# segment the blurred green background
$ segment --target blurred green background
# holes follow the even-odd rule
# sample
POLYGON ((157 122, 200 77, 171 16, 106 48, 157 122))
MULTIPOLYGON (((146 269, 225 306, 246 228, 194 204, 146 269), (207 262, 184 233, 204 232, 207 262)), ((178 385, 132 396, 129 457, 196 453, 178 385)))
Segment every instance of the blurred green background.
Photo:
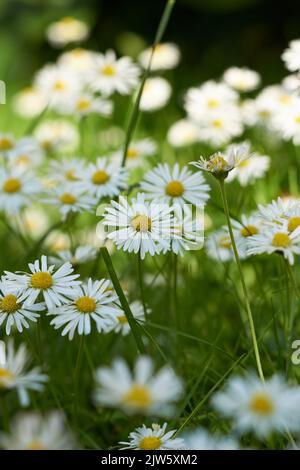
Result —
MULTIPOLYGON (((264 85, 280 80, 285 72, 280 60, 280 54, 290 39, 300 36, 300 2, 293 0, 280 1, 268 0, 178 0, 164 39, 178 43, 183 53, 183 60, 176 74, 176 83, 180 89, 221 74, 225 68, 231 65, 246 65, 254 68, 264 74, 264 85)), ((45 29, 48 24, 68 14, 87 21, 92 27, 91 37, 84 45, 93 49, 104 50, 109 47, 113 47, 121 54, 128 53, 135 54, 146 44, 151 42, 165 2, 164 0, 147 1, 133 0, 0 0, 0 79, 7 81, 8 95, 21 87, 30 83, 34 72, 46 62, 55 60, 59 52, 48 44, 45 37, 45 29)))

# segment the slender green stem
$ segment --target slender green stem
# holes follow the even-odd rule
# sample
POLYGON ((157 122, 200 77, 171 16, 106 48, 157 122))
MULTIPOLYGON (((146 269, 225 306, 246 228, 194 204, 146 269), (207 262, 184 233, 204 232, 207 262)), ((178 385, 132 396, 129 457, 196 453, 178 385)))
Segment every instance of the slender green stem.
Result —
POLYGON ((176 326, 177 329, 180 330, 179 318, 177 309, 178 305, 177 285, 178 283, 178 255, 174 253, 173 256, 173 287, 172 291, 173 295, 173 304, 174 314, 176 326))
POLYGON ((287 270, 287 271, 294 289, 295 292, 298 298, 299 301, 300 299, 300 291, 292 269, 291 268, 290 264, 287 262, 285 263, 287 270))
POLYGON ((229 211, 227 198, 225 189, 225 185, 223 180, 219 180, 220 190, 226 218, 231 241, 232 246, 240 277, 244 296, 245 298, 245 306, 248 318, 250 329, 253 345, 256 361, 258 373, 262 381, 264 382, 264 376, 260 356, 258 345, 253 317, 250 304, 249 297, 244 277, 241 263, 237 247, 235 242, 229 211))
POLYGON ((138 349, 140 353, 145 353, 145 347, 143 343, 142 337, 139 326, 134 317, 131 310, 126 297, 121 286, 113 266, 111 258, 106 247, 101 247, 100 250, 112 282, 115 290, 117 294, 121 305, 123 309, 132 332, 138 349))
POLYGON ((147 310, 145 296, 144 284, 143 275, 143 270, 141 257, 139 252, 137 256, 138 260, 138 278, 140 290, 141 297, 144 313, 145 318, 147 318, 147 310))
POLYGON ((142 77, 141 82, 136 99, 133 105, 132 111, 130 115, 129 122, 127 127, 126 138, 125 142, 122 162, 121 166, 124 167, 126 164, 127 155, 129 146, 137 123, 139 112, 139 105, 142 95, 144 87, 146 80, 149 75, 151 69, 151 65, 156 46, 158 45, 161 40, 166 28, 172 11, 176 0, 167 0, 167 2, 160 20, 152 47, 152 49, 149 60, 148 65, 142 77))
POLYGON ((78 397, 79 395, 78 390, 79 386, 80 370, 82 361, 82 357, 84 348, 84 339, 85 335, 83 333, 80 337, 80 341, 79 346, 76 362, 74 373, 74 409, 75 419, 77 415, 78 403, 78 397))

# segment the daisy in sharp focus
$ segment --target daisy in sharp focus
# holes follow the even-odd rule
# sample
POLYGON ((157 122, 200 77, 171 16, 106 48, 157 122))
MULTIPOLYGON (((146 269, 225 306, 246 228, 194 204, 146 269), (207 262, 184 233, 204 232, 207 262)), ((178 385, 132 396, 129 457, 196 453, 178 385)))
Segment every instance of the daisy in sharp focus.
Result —
POLYGON ((56 256, 50 256, 49 261, 57 266, 63 265, 65 262, 69 262, 74 266, 80 265, 86 263, 95 259, 97 254, 97 250, 93 247, 89 246, 78 246, 74 251, 68 250, 62 250, 57 252, 56 256))
POLYGON ((10 293, 6 288, 5 282, 0 282, 0 326, 5 323, 6 323, 5 331, 8 336, 11 332, 11 330, 15 325, 19 332, 23 332, 23 328, 29 328, 30 326, 28 322, 36 322, 40 315, 38 312, 45 310, 45 303, 39 303, 29 306, 19 301, 18 296, 10 293))
POLYGON ((188 432, 183 435, 185 445, 184 449, 187 450, 238 450, 239 446, 236 440, 230 437, 222 437, 213 435, 208 432, 204 429, 200 428, 196 428, 196 429, 188 432))
POLYGON ((187 165, 180 169, 179 165, 176 163, 172 168, 167 164, 160 164, 155 168, 145 174, 144 179, 141 183, 141 188, 145 193, 147 198, 152 199, 158 199, 166 203, 174 203, 182 205, 190 203, 196 206, 204 206, 209 197, 209 187, 205 182, 205 180, 200 172, 194 173, 188 170, 187 165))
MULTIPOLYGON (((177 45, 173 43, 160 43, 155 46, 154 52, 152 56, 151 66, 151 70, 155 71, 160 70, 169 70, 175 68, 178 64, 180 60, 180 51, 177 45)), ((150 58, 153 50, 151 46, 140 53, 138 58, 139 62, 144 69, 148 68, 150 58)))
POLYGON ((58 411, 52 411, 44 415, 35 412, 31 412, 19 414, 13 418, 10 424, 10 429, 9 433, 0 432, 0 445, 1 449, 10 450, 61 450, 73 449, 77 446, 73 436, 66 427, 66 421, 64 415, 58 411))
MULTIPOLYGON (((264 155, 260 155, 255 152, 251 154, 251 158, 242 161, 231 171, 226 179, 226 182, 230 182, 236 179, 242 186, 246 186, 252 183, 256 180, 262 178, 268 170, 270 166, 271 160, 269 156, 264 155)), ((232 144, 231 147, 237 146, 241 144, 232 144)), ((230 147, 229 151, 230 153, 230 147)))
POLYGON ((37 391, 42 391, 44 387, 44 384, 48 379, 46 375, 41 374, 39 368, 34 368, 30 370, 27 370, 27 366, 30 358, 25 345, 21 344, 17 350, 15 350, 13 341, 9 340, 6 344, 5 361, 0 363, 0 389, 9 390, 16 389, 21 406, 28 406, 30 402, 28 390, 37 391))
POLYGON ((300 255, 300 226, 291 232, 288 229, 286 225, 278 226, 276 223, 272 226, 266 227, 261 233, 252 236, 248 238, 248 242, 247 253, 250 255, 279 253, 283 255, 286 260, 292 265, 294 264, 294 255, 300 255))
POLYGON ((114 241, 118 249, 122 249, 125 251, 137 253, 144 259, 145 254, 149 252, 151 256, 159 253, 163 250, 169 250, 171 236, 175 233, 174 222, 169 205, 156 201, 147 202, 144 193, 138 193, 136 198, 129 203, 124 197, 119 197, 119 202, 111 201, 111 205, 107 207, 102 224, 108 228, 107 238, 114 241))
POLYGON ((17 300, 26 302, 26 305, 31 305, 35 303, 40 293, 49 309, 65 304, 67 296, 72 295, 74 287, 80 285, 82 281, 76 280, 80 274, 73 274, 73 268, 70 262, 65 263, 56 271, 54 271, 55 267, 54 265, 47 266, 47 257, 43 255, 41 259, 29 264, 30 273, 19 272, 15 273, 5 271, 1 281, 5 283, 8 292, 19 296, 17 300))
POLYGON ((165 366, 154 375, 152 360, 146 356, 140 356, 136 361, 133 373, 130 370, 125 362, 121 359, 115 360, 111 367, 100 367, 95 374, 96 388, 94 392, 94 400, 97 405, 118 408, 129 414, 139 414, 155 416, 169 416, 174 412, 173 403, 179 399, 183 391, 181 382, 171 367, 165 366))
POLYGON ((292 40, 289 44, 289 46, 283 53, 281 57, 283 61, 284 61, 287 68, 289 70, 293 72, 298 71, 300 70, 300 39, 295 39, 297 40, 292 40))
POLYGON ((102 332, 106 333, 112 330, 117 322, 117 317, 120 313, 120 308, 113 304, 117 300, 117 296, 111 288, 110 281, 103 279, 99 281, 94 281, 90 278, 87 282, 73 289, 68 295, 69 300, 59 307, 49 311, 48 315, 54 316, 51 322, 55 329, 63 327, 62 336, 68 334, 69 340, 72 340, 76 331, 80 335, 90 335, 93 321, 94 321, 98 333, 102 332))
MULTIPOLYGON (((157 151, 157 144, 153 139, 149 138, 145 138, 138 141, 131 142, 127 151, 126 160, 126 167, 130 168, 134 168, 143 165, 144 161, 144 157, 148 157, 154 155, 157 151)), ((119 165, 122 160, 123 156, 123 148, 119 151, 114 153, 112 157, 119 165)))
POLYGON ((147 112, 153 112, 162 108, 168 103, 172 92, 171 84, 165 79, 161 77, 149 77, 145 82, 139 105, 140 110, 147 112))
POLYGON ((127 188, 127 172, 124 168, 120 168, 114 161, 110 161, 105 157, 98 157, 96 163, 90 163, 86 169, 82 173, 78 187, 90 195, 99 199, 106 196, 113 197, 118 195, 123 190, 127 188))
POLYGON ((3 167, 0 170, 0 209, 4 210, 8 216, 16 214, 25 206, 29 204, 32 200, 41 190, 41 185, 33 173, 17 167, 12 169, 3 167))
POLYGON ((242 434, 252 430, 258 438, 266 437, 273 432, 285 433, 287 429, 299 432, 300 428, 299 410, 300 396, 300 387, 287 385, 281 376, 275 375, 264 383, 254 374, 243 377, 234 377, 230 379, 223 391, 217 392, 214 396, 212 401, 214 408, 226 417, 232 419, 234 428, 242 434))
POLYGON ((240 165, 251 157, 250 146, 248 142, 243 142, 243 143, 230 146, 223 152, 218 152, 212 155, 209 159, 205 159, 204 157, 200 157, 200 160, 196 162, 191 162, 191 166, 192 165, 199 169, 213 174, 216 178, 220 179, 224 179, 228 176, 229 172, 240 165))
POLYGON ((124 446, 121 450, 125 449, 140 450, 178 450, 184 448, 184 440, 180 438, 173 437, 177 430, 166 431, 167 427, 167 423, 164 423, 161 427, 159 424, 153 423, 151 427, 147 427, 143 423, 143 426, 137 428, 129 434, 129 442, 120 442, 120 444, 124 446))
POLYGON ((115 91, 123 95, 128 95, 135 89, 139 82, 140 68, 128 57, 123 57, 118 60, 115 53, 113 50, 109 50, 104 54, 99 53, 94 56, 93 66, 90 71, 88 79, 90 87, 93 91, 100 92, 106 96, 111 96, 115 91))
POLYGON ((70 213, 85 212, 92 212, 97 202, 97 199, 88 194, 86 194, 84 190, 79 188, 74 184, 70 183, 62 187, 55 188, 49 192, 48 196, 47 196, 41 201, 47 204, 58 207, 62 217, 63 222, 67 217, 70 213))
POLYGON ((225 71, 223 77, 224 81, 230 86, 236 90, 240 92, 248 92, 253 90, 259 86, 261 80, 260 76, 256 71, 248 69, 247 67, 240 68, 238 67, 231 67, 225 71))

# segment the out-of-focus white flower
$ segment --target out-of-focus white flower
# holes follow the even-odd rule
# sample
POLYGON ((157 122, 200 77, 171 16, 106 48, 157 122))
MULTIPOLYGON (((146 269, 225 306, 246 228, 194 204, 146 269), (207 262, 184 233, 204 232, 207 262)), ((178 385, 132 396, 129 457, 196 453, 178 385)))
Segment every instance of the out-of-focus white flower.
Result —
MULTIPOLYGON (((151 156, 157 152, 157 144, 153 139, 149 138, 145 138, 138 141, 131 142, 127 151, 126 162, 126 167, 130 168, 134 168, 143 165, 144 161, 144 157, 151 156)), ((122 160, 123 156, 123 148, 111 156, 119 165, 122 160)))
POLYGON ((167 136, 168 142, 174 147, 180 147, 187 146, 193 144, 199 140, 199 133, 198 126, 192 122, 187 119, 181 119, 173 124, 169 129, 167 136))
POLYGON ((300 39, 295 39, 297 40, 292 40, 289 44, 289 46, 283 53, 281 57, 283 61, 284 61, 287 68, 289 70, 293 72, 298 71, 300 70, 300 39))
POLYGON ((92 67, 88 77, 89 84, 92 90, 99 92, 107 96, 111 95, 115 92, 125 95, 129 95, 137 85, 139 80, 140 70, 138 66, 128 57, 123 57, 118 60, 115 53, 113 50, 109 50, 104 54, 97 54, 94 59, 92 67))
POLYGON ((42 147, 44 149, 48 151, 69 151, 73 150, 77 147, 79 140, 79 134, 77 129, 74 124, 70 122, 65 120, 60 119, 58 120, 48 120, 43 122, 36 128, 35 132, 35 136, 42 147))
MULTIPOLYGON (((250 156, 252 157, 240 162, 228 175, 225 181, 230 182, 237 179, 242 186, 246 186, 254 182, 255 180, 263 177, 269 168, 270 164, 270 156, 260 155, 255 152, 250 156)), ((235 146, 240 144, 232 144, 235 146)))
POLYGON ((259 234, 263 228, 263 223, 257 212, 249 216, 242 215, 241 222, 234 220, 231 221, 233 229, 234 235, 235 240, 238 247, 241 251, 241 246, 243 246, 243 251, 247 251, 249 237, 259 234))
POLYGON ((299 92, 300 88, 300 77, 298 73, 293 74, 289 75, 282 80, 282 86, 287 90, 290 92, 299 92))
POLYGON ((73 50, 67 51, 60 55, 57 63, 64 68, 68 69, 72 72, 77 74, 82 78, 83 82, 85 82, 93 65, 93 63, 96 53, 92 51, 81 48, 74 48, 73 50))
POLYGON ((22 224, 26 232, 27 232, 35 239, 41 236, 46 230, 49 226, 49 220, 47 215, 47 211, 42 209, 41 207, 36 207, 31 205, 25 208, 22 213, 22 224))
POLYGON ((34 196, 41 191, 41 186, 35 175, 30 172, 25 172, 21 169, 16 167, 15 169, 11 170, 4 167, 0 169, 0 208, 5 211, 8 215, 12 215, 16 214, 33 199, 34 196))
POLYGON ((283 139, 288 140, 292 140, 295 145, 300 144, 300 98, 298 98, 292 103, 294 104, 280 113, 275 113, 272 122, 272 124, 275 130, 281 135, 283 139))
POLYGON ((50 233, 45 242, 46 245, 50 251, 55 253, 60 251, 69 249, 70 247, 70 239, 68 235, 60 231, 56 230, 55 230, 50 233))
POLYGON ((29 264, 30 273, 19 272, 15 273, 5 271, 2 280, 5 284, 7 291, 18 296, 19 301, 23 301, 28 305, 33 305, 41 293, 48 309, 65 304, 67 295, 72 295, 73 288, 81 284, 81 281, 76 280, 80 274, 73 274, 73 266, 68 262, 63 264, 58 270, 54 272, 54 265, 47 266, 47 257, 43 255, 41 259, 29 264))
POLYGON ((83 41, 87 38, 89 33, 89 29, 88 25, 84 22, 75 18, 67 16, 69 17, 64 17, 57 21, 49 25, 46 31, 47 38, 50 44, 56 47, 63 47, 70 43, 83 41))
MULTIPOLYGON (((206 243, 206 248, 208 256, 213 259, 223 262, 226 262, 234 259, 234 254, 229 233, 227 227, 222 227, 221 229, 209 234, 206 243)), ((238 250, 240 259, 244 259, 246 256, 246 252, 245 248, 242 244, 238 244, 237 248, 238 250)))
POLYGON ((99 97, 94 96, 88 92, 84 92, 80 94, 71 95, 63 110, 63 114, 77 115, 80 117, 86 116, 90 114, 96 114, 101 115, 107 117, 111 115, 113 109, 113 105, 111 101, 103 99, 99 97))
POLYGON ((129 414, 137 413, 145 415, 158 416, 169 416, 174 412, 173 403, 179 399, 182 393, 182 383, 176 375, 174 371, 169 366, 165 366, 155 374, 154 373, 152 360, 146 356, 141 356, 137 359, 133 373, 130 370, 125 362, 121 359, 115 360, 111 367, 101 367, 95 372, 96 389, 94 393, 94 400, 97 405, 120 408, 129 414))
MULTIPOLYGON (((180 51, 177 45, 173 43, 163 43, 156 45, 152 58, 151 66, 151 70, 155 71, 160 70, 167 70, 175 68, 178 64, 180 59, 180 51)), ((146 69, 148 67, 151 54, 152 54, 152 48, 150 47, 143 51, 139 56, 139 61, 142 67, 146 69)))
POLYGON ((25 344, 21 344, 17 350, 15 350, 13 341, 9 340, 6 344, 6 350, 5 361, 0 363, 0 389, 11 390, 16 389, 21 406, 28 406, 30 402, 28 390, 37 391, 42 391, 44 387, 44 383, 48 379, 46 375, 41 374, 39 368, 34 368, 28 371, 28 363, 30 358, 25 344))
MULTIPOLYGON (((117 316, 117 322, 114 328, 115 333, 120 333, 125 336, 125 335, 129 334, 130 330, 130 326, 129 324, 126 316, 122 310, 120 310, 120 314, 118 315, 117 316)), ((136 321, 144 321, 145 319, 144 310, 143 306, 141 302, 136 300, 130 303, 130 309, 136 321)), ((147 309, 148 313, 150 313, 150 309, 147 309)))
POLYGON ((59 160, 55 160, 51 161, 51 165, 49 171, 49 180, 54 183, 49 186, 54 187, 61 183, 66 184, 75 183, 79 181, 81 176, 83 172, 86 168, 85 162, 83 158, 75 157, 73 158, 64 158, 59 160))
POLYGON ((183 435, 185 445, 184 449, 187 450, 238 450, 239 446, 236 440, 230 437, 223 437, 212 435, 205 430, 201 428, 196 429, 188 432, 183 435))
POLYGON ((53 411, 44 416, 34 412, 18 414, 12 421, 10 425, 10 433, 0 433, 0 448, 7 450, 67 450, 76 448, 76 444, 73 436, 66 427, 65 422, 65 417, 58 411, 53 411))
POLYGON ((146 197, 150 199, 158 199, 165 203, 172 203, 184 205, 189 203, 198 206, 203 206, 209 198, 209 187, 204 178, 201 172, 193 173, 189 171, 187 166, 180 168, 177 162, 172 169, 168 164, 160 164, 156 167, 145 174, 144 179, 141 183, 141 187, 142 191, 145 191, 146 197))
POLYGON ((199 129, 198 134, 199 140, 207 143, 213 146, 218 146, 223 145, 231 141, 232 139, 241 135, 243 131, 243 123, 238 108, 233 108, 229 111, 218 111, 213 113, 209 113, 205 118, 204 116, 201 125, 199 122, 199 129))
POLYGON ((18 140, 12 150, 8 154, 9 162, 13 167, 17 167, 21 169, 26 169, 38 166, 42 162, 44 155, 43 151, 37 140, 31 137, 25 137, 18 140))
POLYGON ((167 104, 170 98, 172 90, 170 83, 165 79, 161 77, 150 77, 145 82, 139 106, 142 111, 148 112, 152 112, 162 108, 167 104))
POLYGON ((148 450, 176 450, 184 448, 184 443, 183 439, 173 437, 177 430, 173 430, 166 432, 167 424, 168 423, 164 423, 163 426, 153 423, 151 428, 147 428, 144 424, 142 427, 137 428, 129 434, 129 442, 120 442, 120 445, 126 446, 121 449, 148 450))
POLYGON ((291 431, 299 431, 300 427, 299 413, 300 387, 296 387, 288 386, 280 375, 276 375, 262 383, 260 379, 254 375, 249 375, 243 378, 241 377, 234 377, 230 379, 224 391, 216 393, 213 398, 213 406, 226 417, 233 419, 234 426, 241 434, 251 430, 260 438, 267 436, 273 431, 284 433, 288 429, 291 431))
POLYGON ((274 117, 279 116, 283 113, 287 111, 289 114, 289 110, 293 107, 295 99, 297 100, 296 96, 290 92, 279 85, 273 85, 265 88, 259 93, 254 102, 256 111, 257 119, 260 123, 264 124, 273 129, 272 120, 274 117))
POLYGON ((15 140, 12 134, 0 133, 0 156, 1 154, 5 155, 13 149, 15 145, 15 140))
POLYGON ((61 214, 62 220, 64 221, 70 213, 83 212, 92 212, 97 202, 97 199, 88 194, 86 194, 84 190, 77 187, 75 183, 70 183, 64 186, 60 186, 51 190, 45 198, 43 198, 43 202, 50 205, 58 207, 61 214))
POLYGON ((73 265, 80 265, 95 259, 97 254, 97 250, 93 247, 89 246, 77 246, 74 252, 70 250, 62 250, 57 252, 56 256, 50 256, 49 261, 57 266, 60 266, 66 262, 70 262, 73 265))
POLYGON ((47 104, 46 100, 43 94, 34 87, 26 87, 16 94, 13 99, 13 106, 16 112, 21 116, 27 118, 32 118, 36 117, 42 113, 45 108, 47 104))
POLYGON ((289 232, 293 231, 300 226, 300 201, 296 199, 286 198, 287 199, 278 198, 267 205, 258 205, 259 211, 259 215, 262 220, 263 224, 273 227, 286 227, 289 232))
POLYGON ((241 68, 237 67, 231 67, 226 70, 223 76, 224 81, 230 86, 236 90, 240 92, 246 92, 251 91, 258 87, 260 83, 260 75, 255 71, 249 69, 245 67, 241 68))

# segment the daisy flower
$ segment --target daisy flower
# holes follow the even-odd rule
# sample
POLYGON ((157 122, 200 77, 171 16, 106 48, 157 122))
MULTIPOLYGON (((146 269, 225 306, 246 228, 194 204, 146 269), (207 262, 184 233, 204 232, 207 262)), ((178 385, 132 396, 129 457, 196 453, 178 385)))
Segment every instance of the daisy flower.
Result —
MULTIPOLYGON (((180 60, 180 51, 177 45, 173 43, 162 43, 156 45, 154 52, 152 56, 151 66, 151 70, 155 71, 162 70, 169 70, 175 68, 178 64, 180 60)), ((153 48, 149 47, 140 53, 138 58, 139 62, 144 69, 148 67, 153 48)))
MULTIPOLYGON (((116 316, 117 321, 115 325, 114 330, 116 333, 120 333, 124 336, 129 334, 131 330, 126 316, 120 306, 120 310, 119 315, 116 316)), ((136 321, 144 321, 145 319, 144 310, 143 306, 141 302, 136 300, 130 303, 130 309, 136 321)), ((150 313, 150 309, 147 309, 147 312, 150 313)))
POLYGON ((104 54, 95 54, 93 66, 89 74, 88 80, 90 86, 93 91, 100 92, 104 95, 109 96, 116 92, 117 92, 123 95, 129 95, 139 82, 140 68, 128 57, 124 57, 117 59, 114 50, 109 50, 104 54))
POLYGON ((228 173, 251 157, 252 155, 250 152, 250 146, 248 142, 242 142, 244 143, 233 145, 228 147, 225 152, 218 152, 214 154, 207 160, 202 157, 201 156, 199 162, 192 162, 191 164, 199 169, 213 174, 216 178, 221 179, 225 179, 228 175, 228 173))
POLYGON ((25 172, 20 168, 17 167, 12 169, 2 167, 0 170, 0 208, 6 212, 8 216, 16 214, 25 206, 29 204, 35 195, 41 191, 41 186, 32 173, 27 171, 25 172))
POLYGON ((96 404, 100 406, 104 406, 121 408, 125 413, 132 414, 137 413, 145 415, 158 416, 167 416, 171 415, 174 409, 172 403, 180 398, 182 391, 182 386, 181 382, 170 367, 165 366, 158 372, 154 375, 152 360, 146 356, 141 356, 137 359, 133 373, 130 370, 124 361, 120 359, 114 361, 111 368, 107 367, 101 367, 95 372, 96 389, 94 393, 94 399, 96 404))
POLYGON ((0 133, 0 154, 1 154, 5 155, 14 148, 15 144, 15 140, 12 134, 6 134, 0 133))
MULTIPOLYGON (((229 261, 234 259, 234 254, 229 233, 227 227, 224 227, 212 233, 208 236, 206 243, 206 248, 208 256, 213 259, 218 261, 225 262, 229 261)), ((240 259, 244 259, 247 255, 244 245, 240 242, 237 247, 239 254, 240 259)))
POLYGON ((281 376, 275 375, 263 384, 259 378, 254 375, 249 375, 243 378, 239 377, 234 377, 230 379, 224 391, 217 392, 214 396, 212 402, 214 407, 227 418, 232 418, 234 428, 241 434, 252 430, 259 438, 267 437, 273 431, 284 433, 287 428, 291 431, 299 431, 300 427, 299 412, 300 388, 287 385, 281 376))
POLYGON ((89 33, 89 29, 86 23, 73 17, 68 16, 60 19, 60 20, 50 24, 46 31, 47 38, 50 44, 56 47, 63 47, 70 43, 83 41, 87 38, 89 33))
MULTIPOLYGON (((134 168, 139 166, 143 164, 144 157, 148 157, 154 155, 157 151, 157 144, 153 139, 149 138, 145 138, 138 141, 131 142, 127 151, 126 162, 126 167, 130 168, 134 168)), ((119 164, 122 160, 123 156, 123 151, 122 149, 119 151, 114 153, 113 157, 119 164)))
POLYGON ((38 312, 42 311, 46 308, 44 303, 40 303, 29 306, 19 301, 18 296, 10 293, 6 288, 5 282, 0 282, 0 326, 6 322, 6 326, 5 331, 7 335, 9 335, 13 326, 15 326, 19 332, 23 332, 23 328, 29 328, 29 324, 28 321, 36 322, 40 316, 38 312))
POLYGON ((237 442, 233 438, 227 437, 214 436, 205 430, 201 428, 197 428, 184 434, 185 450, 238 450, 239 447, 237 442))
POLYGON ((90 163, 81 176, 78 187, 89 194, 99 199, 107 196, 112 197, 116 196, 123 190, 127 188, 126 178, 127 180, 127 173, 125 169, 116 165, 116 162, 111 162, 105 157, 98 157, 96 163, 90 163))
POLYGON ((285 64, 288 70, 292 71, 292 72, 300 70, 300 39, 295 39, 297 40, 292 40, 289 44, 289 46, 283 53, 281 57, 285 64))
POLYGON ((71 96, 63 111, 64 113, 81 117, 87 116, 91 114, 97 114, 106 117, 110 116, 112 114, 113 106, 112 102, 110 100, 106 100, 99 97, 96 97, 91 94, 87 92, 83 92, 75 95, 71 96))
POLYGON ((73 265, 80 265, 88 262, 95 259, 97 254, 97 250, 93 247, 89 246, 78 246, 73 253, 71 250, 62 250, 58 252, 56 256, 50 256, 49 261, 57 266, 64 264, 65 262, 69 262, 73 265))
POLYGON ((93 65, 94 59, 97 54, 93 51, 88 50, 80 47, 75 48, 67 51, 60 55, 58 59, 58 65, 67 68, 77 75, 83 78, 83 81, 86 81, 86 77, 89 76, 89 73, 93 65))
POLYGON ((272 121, 273 128, 279 133, 284 140, 292 140, 295 145, 300 145, 300 98, 297 98, 291 106, 286 109, 280 114, 274 114, 272 121))
POLYGON ((37 140, 31 137, 24 137, 16 142, 15 146, 9 153, 9 162, 11 167, 16 167, 22 169, 26 169, 38 166, 42 161, 44 157, 44 153, 41 148, 37 140))
POLYGON ((294 255, 300 254, 300 225, 294 231, 290 232, 286 226, 279 226, 275 224, 267 228, 260 233, 252 236, 248 238, 248 245, 247 252, 249 255, 264 254, 262 253, 269 254, 278 253, 282 254, 287 261, 292 265, 294 264, 294 255))
POLYGON ((45 108, 47 104, 46 100, 43 94, 38 90, 32 86, 31 87, 27 87, 23 89, 19 92, 13 97, 13 107, 17 114, 23 117, 28 118, 33 118, 39 116, 45 108))
POLYGON ((59 119, 61 120, 47 120, 38 125, 34 133, 38 141, 44 150, 49 151, 70 151, 74 149, 78 146, 79 138, 79 134, 76 126, 70 122, 65 120, 59 119))
POLYGON ((159 424, 153 423, 150 428, 146 427, 144 423, 143 426, 137 428, 129 434, 129 442, 120 442, 121 445, 126 446, 121 448, 121 450, 125 449, 140 450, 178 450, 184 448, 184 440, 180 438, 173 437, 177 430, 173 430, 166 432, 167 424, 168 423, 164 423, 161 427, 159 424))
POLYGON ((70 97, 78 92, 80 88, 80 81, 67 69, 61 66, 57 66, 56 64, 47 64, 37 74, 34 81, 34 87, 44 96, 47 103, 50 107, 59 110, 63 110, 65 105, 67 104, 70 97))
POLYGON ((248 238, 260 233, 262 229, 262 221, 257 212, 249 216, 241 215, 241 222, 234 219, 231 221, 233 229, 234 235, 235 240, 238 245, 242 244, 246 249, 247 245, 248 238))
POLYGON ((187 119, 182 119, 177 121, 169 128, 167 136, 168 141, 172 147, 182 147, 194 144, 196 142, 199 140, 199 131, 198 126, 191 121, 187 119))
POLYGON ((26 273, 20 272, 14 273, 6 271, 1 280, 6 283, 7 291, 17 296, 19 302, 26 301, 26 305, 33 305, 40 293, 45 301, 48 309, 63 305, 66 301, 66 297, 72 295, 74 287, 79 285, 81 281, 76 280, 80 274, 73 274, 73 268, 70 262, 65 263, 56 271, 54 271, 54 265, 47 266, 47 257, 43 255, 41 259, 29 264, 30 273, 26 273))
POLYGON ((107 333, 113 329, 117 321, 117 315, 119 315, 120 309, 112 303, 116 302, 117 296, 112 290, 110 285, 110 281, 103 279, 99 281, 94 281, 90 278, 86 283, 71 290, 68 294, 70 301, 50 311, 47 315, 54 315, 55 317, 50 323, 57 329, 63 326, 62 336, 68 334, 69 340, 72 340, 76 331, 80 335, 89 335, 91 332, 91 325, 94 320, 98 333, 103 332, 107 333))
POLYGON ((293 106, 295 101, 297 101, 297 97, 290 92, 286 89, 279 85, 272 85, 274 86, 269 86, 263 89, 256 98, 254 102, 255 106, 255 111, 259 122, 274 130, 275 124, 277 125, 278 116, 282 113, 288 112, 293 106))
POLYGON ((285 200, 279 197, 267 205, 258 204, 259 214, 264 224, 273 226, 280 226, 287 222, 287 227, 288 231, 292 231, 296 229, 300 224, 300 201, 294 200, 285 200))
POLYGON ((146 197, 150 199, 156 198, 160 200, 164 203, 174 203, 182 205, 189 203, 198 206, 203 206, 210 196, 208 194, 209 188, 200 172, 195 173, 193 174, 185 165, 181 170, 177 162, 172 169, 168 164, 160 164, 155 168, 144 175, 144 181, 141 182, 141 189, 146 192, 146 197))
POLYGON ((111 201, 111 205, 107 207, 102 224, 110 229, 106 237, 114 242, 118 249, 122 249, 129 252, 139 253, 143 260, 148 251, 152 257, 163 249, 169 249, 171 236, 175 231, 173 226, 174 222, 171 212, 171 208, 166 204, 155 201, 147 202, 143 193, 138 193, 136 198, 130 204, 125 197, 119 197, 119 202, 111 201))
POLYGON ((21 406, 28 406, 30 402, 28 391, 30 390, 37 391, 42 391, 44 387, 43 383, 47 381, 47 376, 40 373, 40 369, 38 367, 27 371, 27 365, 29 361, 29 356, 25 345, 21 344, 18 350, 14 350, 14 345, 12 340, 9 340, 6 345, 6 351, 4 363, 0 363, 0 388, 6 390, 11 390, 16 389, 21 406))
POLYGON ((162 108, 167 104, 171 96, 172 90, 170 83, 165 79, 161 77, 150 77, 145 82, 139 105, 140 110, 147 112, 152 112, 162 108))
POLYGON ((287 90, 290 92, 299 92, 300 86, 300 78, 299 73, 297 73, 289 75, 282 80, 282 86, 287 90))
MULTIPOLYGON (((30 207, 26 207, 22 212, 22 225, 25 231, 25 233, 29 233, 31 237, 35 239, 41 237, 49 227, 49 220, 46 211, 41 209, 39 206, 35 206, 31 205, 30 207)), ((17 219, 16 222, 17 225, 17 219)))
MULTIPOLYGON (((231 171, 226 179, 226 182, 230 182, 236 179, 240 184, 240 185, 244 187, 252 183, 257 179, 262 178, 268 170, 270 166, 270 156, 260 155, 255 152, 251 156, 251 158, 242 161, 231 171)), ((235 146, 240 144, 232 144, 235 146)))
POLYGON ((226 70, 223 76, 224 81, 231 87, 240 92, 248 92, 253 90, 259 86, 261 79, 259 74, 255 71, 249 69, 245 67, 241 68, 237 67, 231 67, 226 70))
POLYGON ((180 254, 182 257, 186 251, 198 250, 203 247, 204 241, 204 225, 203 212, 196 211, 195 215, 187 206, 182 207, 178 205, 173 206, 176 232, 171 240, 171 251, 177 255, 180 254))
POLYGON ((36 412, 23 413, 19 414, 11 421, 9 433, 0 433, 0 448, 7 450, 67 450, 76 448, 76 444, 73 436, 66 427, 65 418, 61 412, 57 411, 53 411, 44 416, 36 412))
POLYGON ((75 183, 79 181, 81 177, 84 170, 86 169, 84 160, 77 157, 74 158, 65 158, 51 162, 49 174, 49 179, 54 182, 53 186, 55 186, 55 183, 62 183, 66 184, 75 183))
POLYGON ((241 135, 243 131, 243 124, 241 114, 237 108, 221 110, 205 115, 199 123, 198 137, 200 141, 206 142, 213 146, 223 145, 231 141, 232 139, 241 135))
POLYGON ((84 189, 81 189, 74 184, 70 184, 63 187, 54 188, 45 199, 44 197, 43 202, 51 205, 58 207, 62 217, 63 222, 67 217, 70 213, 83 212, 92 212, 96 203, 97 203, 97 199, 85 193, 84 189))

